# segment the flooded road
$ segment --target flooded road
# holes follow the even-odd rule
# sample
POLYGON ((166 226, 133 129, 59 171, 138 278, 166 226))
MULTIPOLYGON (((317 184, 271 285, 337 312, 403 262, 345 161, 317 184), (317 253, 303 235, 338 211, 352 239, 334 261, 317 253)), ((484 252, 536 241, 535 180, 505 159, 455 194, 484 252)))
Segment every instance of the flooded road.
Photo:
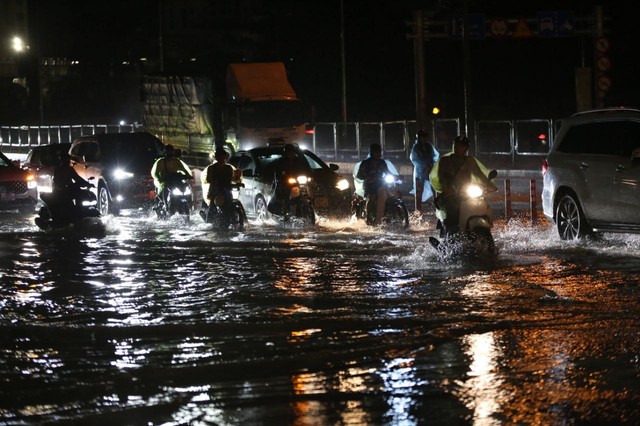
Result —
POLYGON ((193 215, 189 225, 176 218, 161 224, 142 214, 106 218, 108 236, 96 240, 43 234, 29 220, 3 214, 0 224, 0 424, 30 423, 211 425, 438 424, 636 424, 640 415, 640 236, 607 235, 591 241, 561 242, 546 221, 532 229, 527 222, 498 223, 493 233, 500 253, 493 262, 449 262, 438 257, 427 241, 434 233, 432 223, 412 226, 407 232, 387 233, 348 221, 321 220, 315 229, 290 229, 272 222, 251 224, 243 233, 217 233, 193 215))

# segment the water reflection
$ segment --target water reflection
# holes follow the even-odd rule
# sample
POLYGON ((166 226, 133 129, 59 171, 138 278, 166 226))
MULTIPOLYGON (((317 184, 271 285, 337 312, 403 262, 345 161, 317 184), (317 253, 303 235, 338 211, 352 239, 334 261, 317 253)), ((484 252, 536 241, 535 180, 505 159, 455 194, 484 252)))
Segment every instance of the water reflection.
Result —
POLYGON ((17 423, 84 422, 107 418, 113 423, 196 424, 488 424, 551 424, 631 422, 640 414, 640 367, 638 259, 639 237, 609 237, 591 242, 560 242, 545 230, 509 224, 495 230, 500 257, 494 265, 442 264, 428 244, 429 228, 391 235, 350 223, 323 222, 315 230, 283 229, 271 223, 253 224, 247 232, 221 234, 202 224, 170 222, 159 225, 147 217, 108 218, 109 234, 103 239, 60 240, 26 228, 18 232, 0 231, 0 379, 12 386, 0 388, 0 419, 17 423))

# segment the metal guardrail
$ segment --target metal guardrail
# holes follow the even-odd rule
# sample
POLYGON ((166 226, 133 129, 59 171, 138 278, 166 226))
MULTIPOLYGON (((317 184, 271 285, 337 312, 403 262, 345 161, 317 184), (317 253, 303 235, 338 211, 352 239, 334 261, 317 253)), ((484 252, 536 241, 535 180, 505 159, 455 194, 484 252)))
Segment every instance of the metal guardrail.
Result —
MULTIPOLYGON (((394 122, 316 123, 311 143, 313 151, 337 161, 349 161, 362 158, 368 151, 368 147, 373 143, 380 143, 387 156, 408 159, 417 131, 416 121, 392 121, 394 122)), ((472 153, 478 156, 498 158, 504 163, 510 163, 514 167, 522 157, 543 157, 548 153, 551 139, 553 141, 555 125, 553 119, 531 119, 525 120, 482 121, 475 122, 472 149, 472 153)), ((461 132, 460 119, 439 119, 431 121, 429 129, 432 143, 441 152, 448 152, 451 148, 451 141, 461 132)))
MULTIPOLYGON (((408 159, 417 131, 417 125, 415 120, 382 122, 323 122, 315 124, 312 138, 308 141, 313 151, 326 158, 336 161, 351 161, 363 158, 372 143, 379 143, 389 158, 408 159)), ((525 157, 541 158, 548 153, 550 144, 555 134, 555 121, 550 119, 479 121, 475 123, 471 152, 478 156, 495 160, 506 166, 516 167, 525 157)), ((72 142, 77 136, 102 133, 117 133, 144 130, 143 126, 135 124, 125 125, 108 125, 94 124, 89 125, 31 126, 0 126, 0 148, 13 150, 18 152, 27 151, 30 147, 53 143, 72 142)), ((432 120, 428 125, 432 143, 441 153, 451 150, 451 140, 461 133, 460 118, 432 120)))

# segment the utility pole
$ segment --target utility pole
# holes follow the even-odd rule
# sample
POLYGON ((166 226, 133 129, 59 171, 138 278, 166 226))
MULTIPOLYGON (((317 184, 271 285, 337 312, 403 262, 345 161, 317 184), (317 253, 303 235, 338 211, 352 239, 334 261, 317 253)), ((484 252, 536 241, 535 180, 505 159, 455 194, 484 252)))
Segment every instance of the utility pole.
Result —
POLYGON ((346 90, 346 70, 345 47, 344 17, 344 0, 341 0, 340 4, 341 24, 340 41, 341 39, 341 51, 342 85, 342 119, 343 123, 347 123, 347 113, 346 90))
POLYGON ((425 73, 424 56, 424 24, 422 10, 417 10, 413 12, 413 24, 414 32, 413 36, 414 42, 414 65, 416 92, 416 117, 418 129, 426 129, 427 122, 426 117, 426 94, 424 77, 425 73))
POLYGON ((469 138, 470 141, 473 141, 469 126, 472 119, 471 108, 471 82, 470 59, 469 15, 468 8, 468 0, 464 0, 463 17, 462 39, 463 47, 463 62, 464 84, 463 90, 464 94, 464 123, 463 127, 465 135, 469 138))

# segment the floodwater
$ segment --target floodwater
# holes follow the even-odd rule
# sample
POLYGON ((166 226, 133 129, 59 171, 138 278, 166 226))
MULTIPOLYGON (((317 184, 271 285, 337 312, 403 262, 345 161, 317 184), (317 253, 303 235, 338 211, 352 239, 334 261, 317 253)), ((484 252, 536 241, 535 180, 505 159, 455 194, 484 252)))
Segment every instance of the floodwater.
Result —
POLYGON ((0 217, 0 423, 9 424, 299 425, 544 424, 637 424, 640 414, 640 236, 606 235, 590 241, 561 242, 547 222, 531 227, 526 220, 497 223, 494 234, 499 252, 497 258, 470 262, 439 258, 426 239, 434 233, 432 223, 414 224, 408 231, 388 233, 348 221, 321 220, 313 229, 286 228, 273 222, 252 222, 243 233, 215 232, 194 214, 189 225, 178 217, 161 224, 143 214, 105 218, 108 236, 98 239, 43 234, 32 223, 32 218, 0 217))

